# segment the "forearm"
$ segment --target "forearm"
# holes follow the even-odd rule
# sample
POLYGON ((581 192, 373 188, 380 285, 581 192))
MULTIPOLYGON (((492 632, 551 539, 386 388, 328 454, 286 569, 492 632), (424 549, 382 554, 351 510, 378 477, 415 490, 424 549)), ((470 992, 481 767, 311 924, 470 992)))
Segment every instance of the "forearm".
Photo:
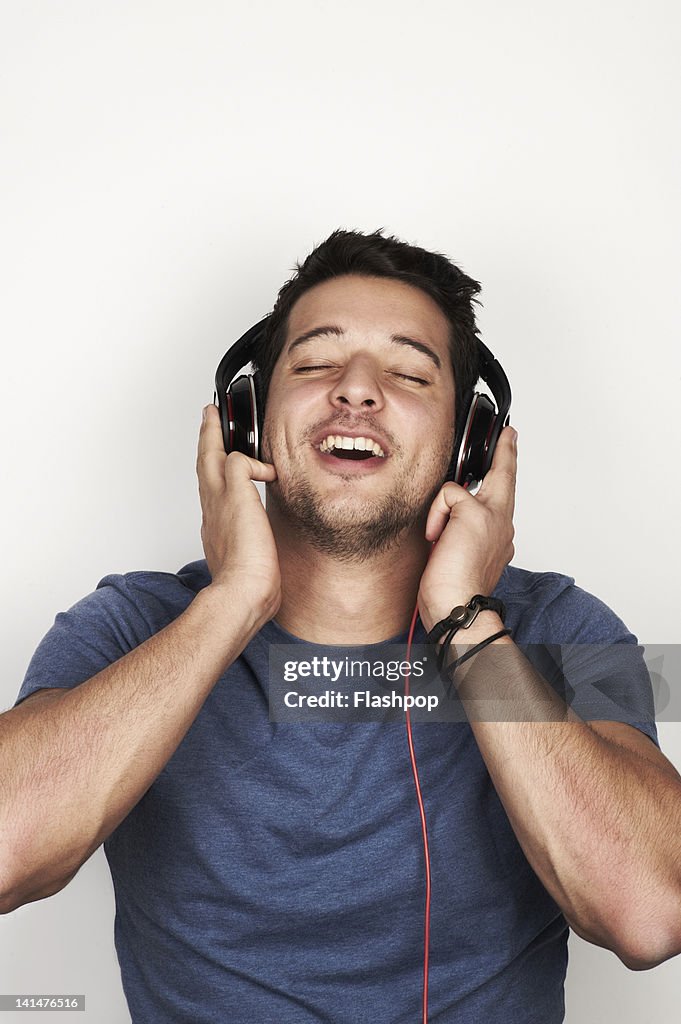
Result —
POLYGON ((665 946, 681 914, 679 866, 681 855, 681 786, 650 761, 603 738, 584 722, 476 722, 470 724, 508 817, 532 867, 580 936, 617 953, 627 963, 648 958, 664 960, 679 950, 665 946))
MULTIPOLYGON (((455 684, 479 747, 497 791, 531 866, 582 937, 620 953, 635 949, 662 949, 665 936, 673 931, 673 914, 679 915, 681 844, 681 784, 649 760, 600 736, 568 708, 508 636, 484 648, 456 670, 455 684)), ((467 634, 465 645, 452 652, 452 658, 504 627, 498 616, 489 612, 480 615, 467 634)))
POLYGON ((76 688, 20 705, 0 716, 0 876, 4 910, 57 891, 124 818, 152 784, 187 732, 215 683, 258 630, 268 614, 247 609, 241 595, 210 586, 201 591, 182 615, 128 654, 76 688))

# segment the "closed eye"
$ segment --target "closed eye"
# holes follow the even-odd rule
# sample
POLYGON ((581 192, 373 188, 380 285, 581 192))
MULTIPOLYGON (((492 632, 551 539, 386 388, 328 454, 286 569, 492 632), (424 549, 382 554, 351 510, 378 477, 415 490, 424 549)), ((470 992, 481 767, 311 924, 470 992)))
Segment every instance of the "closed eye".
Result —
POLYGON ((393 374, 395 376, 418 383, 422 385, 427 385, 430 383, 423 379, 394 371, 393 374))
MULTIPOLYGON (((429 381, 413 376, 394 371, 390 371, 392 375, 406 380, 412 381, 421 385, 428 385, 429 381)), ((294 372, 299 373, 303 373, 320 370, 333 368, 325 365, 314 365, 312 366, 305 366, 296 368, 294 372)))

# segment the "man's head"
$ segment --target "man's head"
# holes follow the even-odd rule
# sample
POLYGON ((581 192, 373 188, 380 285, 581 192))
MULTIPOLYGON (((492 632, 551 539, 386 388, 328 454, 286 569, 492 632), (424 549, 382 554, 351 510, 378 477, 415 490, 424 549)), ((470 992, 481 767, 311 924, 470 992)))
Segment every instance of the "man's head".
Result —
POLYGON ((296 262, 296 272, 280 289, 269 320, 253 361, 258 370, 266 400, 275 364, 286 343, 291 310, 303 294, 316 285, 341 275, 354 274, 394 279, 420 288, 438 304, 449 324, 449 352, 455 380, 457 415, 464 416, 464 398, 477 382, 479 373, 477 339, 479 332, 476 322, 474 304, 481 305, 476 297, 481 289, 481 284, 465 274, 445 256, 401 241, 392 236, 384 237, 381 228, 370 234, 338 229, 314 249, 302 263, 296 262))
POLYGON ((367 236, 354 232, 336 232, 299 267, 299 274, 281 289, 265 340, 254 360, 267 397, 262 456, 276 465, 278 481, 268 486, 268 505, 317 548, 347 560, 362 560, 390 547, 412 530, 421 534, 429 506, 444 477, 453 451, 456 399, 474 385, 478 377, 476 332, 472 301, 480 286, 451 265, 445 258, 376 234, 367 236), (348 437, 363 437, 380 445, 379 454, 367 457, 364 451, 347 456, 348 437), (346 437, 343 457, 338 456, 338 444, 329 452, 325 437, 346 437))

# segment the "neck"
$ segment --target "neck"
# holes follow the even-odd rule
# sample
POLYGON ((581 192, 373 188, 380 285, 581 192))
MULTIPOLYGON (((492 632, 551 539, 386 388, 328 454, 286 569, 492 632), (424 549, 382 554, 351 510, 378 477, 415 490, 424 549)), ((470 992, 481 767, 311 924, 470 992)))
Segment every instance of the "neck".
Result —
POLYGON ((416 602, 420 581, 431 549, 420 528, 400 539, 391 549, 360 562, 342 561, 330 554, 319 551, 302 538, 298 537, 287 522, 268 510, 278 552, 282 584, 282 600, 275 621, 290 633, 308 642, 341 645, 356 645, 383 642, 409 629, 416 602))

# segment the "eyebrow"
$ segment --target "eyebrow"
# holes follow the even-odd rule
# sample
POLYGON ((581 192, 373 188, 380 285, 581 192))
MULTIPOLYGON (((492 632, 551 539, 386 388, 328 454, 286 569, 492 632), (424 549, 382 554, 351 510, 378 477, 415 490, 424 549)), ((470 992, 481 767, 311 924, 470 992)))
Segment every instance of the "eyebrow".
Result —
MULTIPOLYGON (((345 335, 344 329, 336 325, 327 325, 312 329, 296 338, 290 345, 288 349, 289 354, 297 346, 318 337, 331 335, 341 337, 345 335)), ((436 352, 422 342, 403 335, 393 334, 390 338, 391 343, 407 346, 411 347, 430 358, 438 369, 441 369, 441 361, 436 352)))

